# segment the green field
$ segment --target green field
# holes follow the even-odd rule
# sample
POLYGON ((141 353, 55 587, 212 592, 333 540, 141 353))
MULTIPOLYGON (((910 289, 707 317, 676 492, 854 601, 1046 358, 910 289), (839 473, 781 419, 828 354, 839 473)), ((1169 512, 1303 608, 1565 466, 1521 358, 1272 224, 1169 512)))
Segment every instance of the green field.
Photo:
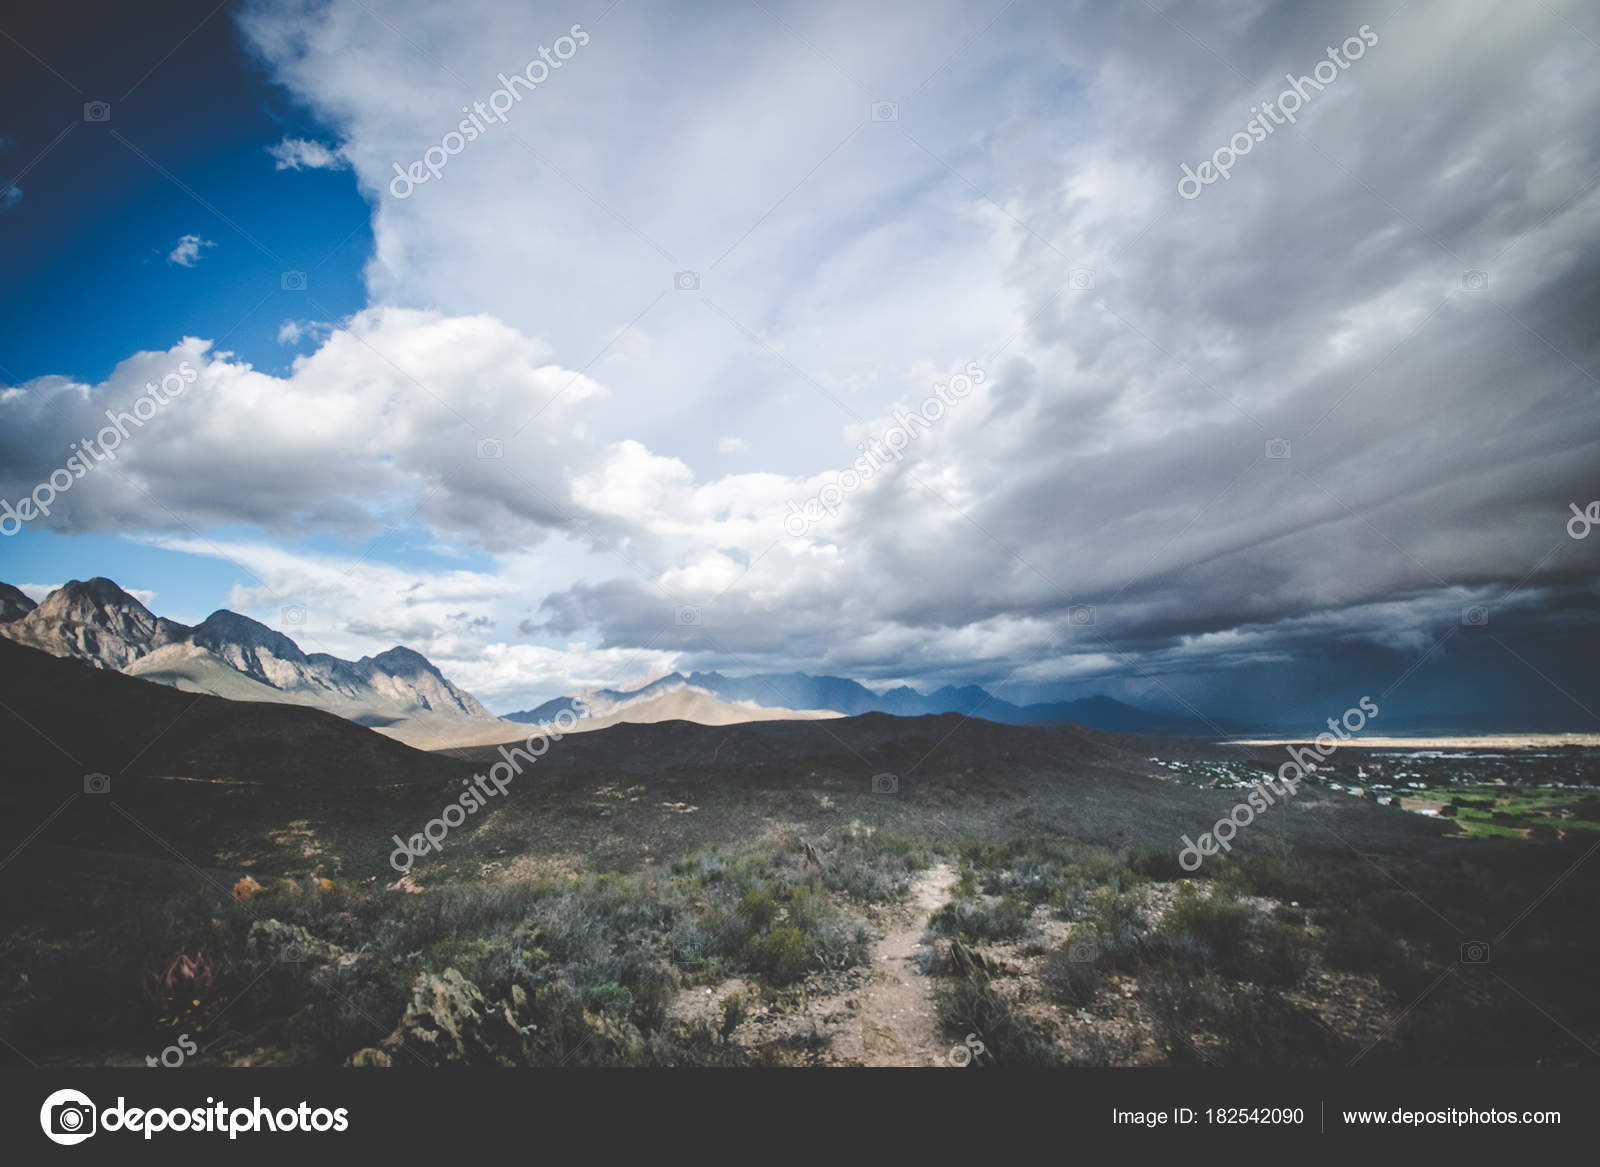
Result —
POLYGON ((1600 831, 1600 800, 1593 792, 1554 787, 1467 786, 1444 791, 1431 791, 1425 796, 1404 795, 1400 800, 1406 809, 1441 807, 1441 813, 1454 819, 1467 836, 1477 838, 1526 838, 1538 828, 1563 834, 1600 831))

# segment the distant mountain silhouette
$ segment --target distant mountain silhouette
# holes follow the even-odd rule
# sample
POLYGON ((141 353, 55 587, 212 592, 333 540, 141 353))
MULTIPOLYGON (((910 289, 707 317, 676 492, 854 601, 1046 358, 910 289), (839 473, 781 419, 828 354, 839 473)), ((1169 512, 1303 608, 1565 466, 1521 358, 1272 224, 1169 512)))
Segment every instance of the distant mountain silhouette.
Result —
POLYGON ((503 715, 505 720, 527 723, 546 723, 582 696, 593 717, 607 717, 629 703, 653 699, 680 689, 697 689, 723 702, 749 702, 775 710, 828 710, 851 717, 874 712, 909 717, 954 713, 1010 725, 1074 724, 1105 731, 1178 735, 1213 735, 1243 728, 1230 722, 1215 723, 1154 713, 1101 695, 1072 701, 1020 706, 998 699, 979 686, 947 686, 925 695, 905 685, 878 693, 848 678, 797 673, 729 677, 717 672, 672 673, 632 690, 602 689, 555 698, 531 709, 503 715))

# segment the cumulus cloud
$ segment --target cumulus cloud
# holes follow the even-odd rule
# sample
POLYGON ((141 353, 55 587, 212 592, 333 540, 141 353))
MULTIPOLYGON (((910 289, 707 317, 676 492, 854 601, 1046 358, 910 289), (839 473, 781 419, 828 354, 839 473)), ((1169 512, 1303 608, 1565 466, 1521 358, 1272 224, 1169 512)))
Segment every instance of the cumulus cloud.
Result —
POLYGON ((329 169, 343 169, 349 165, 339 147, 333 147, 313 140, 286 137, 280 142, 267 147, 268 153, 274 158, 276 170, 329 169))
POLYGON ((375 210, 370 306, 274 378, 196 341, 131 358, 102 386, 46 377, 3 395, 6 497, 24 491, 76 430, 177 358, 193 360, 200 382, 129 443, 115 470, 134 490, 87 483, 45 524, 61 531, 255 526, 278 539, 329 532, 359 547, 390 519, 420 526, 432 546, 470 555, 482 588, 407 622, 402 602, 363 625, 355 592, 339 610, 374 636, 420 635, 471 678, 508 695, 639 653, 687 665, 826 670, 872 679, 997 682, 1036 693, 1119 680, 1127 693, 1225 695, 1224 675, 1289 678, 1402 669, 1475 604, 1593 625, 1593 543, 1563 541, 1568 502, 1594 496, 1595 378, 1600 84, 1583 53, 1600 17, 1576 1, 1515 9, 1438 1, 1404 6, 1336 83, 1194 200, 1178 194, 1179 177, 1374 16, 1355 5, 1252 0, 1173 20, 1145 5, 807 6, 701 13, 621 7, 587 27, 593 43, 540 86, 536 101, 402 201, 386 193, 395 162, 416 158, 460 119, 460 78, 484 92, 564 30, 539 12, 473 2, 447 16, 419 2, 385 11, 407 37, 376 38, 358 2, 254 7, 243 24, 278 79, 323 119, 375 210), (971 361, 986 377, 871 477, 843 490, 840 473, 971 361), (799 536, 784 530, 785 514, 832 486, 839 501, 799 536), (418 69, 408 42, 425 42, 444 69, 418 69))
POLYGON ((590 447, 566 440, 562 425, 603 389, 593 379, 550 363, 546 346, 486 317, 464 318, 397 309, 371 309, 358 315, 311 355, 297 357, 288 377, 272 377, 193 337, 164 352, 136 353, 95 386, 56 377, 37 379, 0 396, 0 444, 5 454, 0 494, 18 498, 68 456, 70 442, 105 429, 144 389, 189 363, 195 382, 118 443, 113 457, 79 482, 43 525, 59 531, 161 530, 243 522, 286 536, 299 528, 365 537, 378 527, 381 501, 406 491, 416 495, 419 520, 486 546, 538 539, 571 511, 564 477, 580 466, 590 447), (479 440, 498 434, 508 447, 505 460, 488 464, 474 458, 479 440), (513 434, 510 422, 525 422, 541 410, 541 426, 513 434))
POLYGON ((216 247, 215 242, 203 239, 198 235, 184 234, 166 257, 169 263, 189 268, 195 266, 201 257, 202 248, 216 247))

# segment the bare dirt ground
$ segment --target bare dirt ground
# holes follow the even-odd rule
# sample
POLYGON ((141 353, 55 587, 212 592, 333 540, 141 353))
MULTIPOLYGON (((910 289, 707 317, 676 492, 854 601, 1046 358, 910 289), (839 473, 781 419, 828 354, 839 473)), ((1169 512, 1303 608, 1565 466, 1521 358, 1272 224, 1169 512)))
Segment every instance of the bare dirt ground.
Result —
MULTIPOLYGON (((921 959, 926 950, 923 939, 931 915, 946 903, 958 877, 954 866, 945 863, 922 872, 904 899, 878 921, 882 936, 873 946, 870 967, 855 969, 834 978, 817 992, 786 992, 780 1000, 756 1006, 730 1037, 748 1049, 811 1051, 810 1059, 800 1053, 798 1060, 812 1064, 856 1066, 929 1066, 946 1063, 951 1043, 941 1037, 931 978, 922 971, 921 959)), ((723 1000, 733 993, 747 994, 751 987, 745 980, 722 981, 715 989, 691 988, 681 993, 669 1012, 680 1021, 703 1020, 715 1027, 723 1000)))
POLYGON ((844 1064, 871 1066, 929 1066, 948 1052, 948 1042, 942 1039, 932 992, 932 980, 920 968, 924 937, 930 916, 946 903, 958 876, 953 866, 941 865, 925 871, 911 889, 901 910, 889 922, 884 936, 873 949, 873 980, 857 995, 856 1024, 849 1025, 834 1040, 834 1052, 844 1064))

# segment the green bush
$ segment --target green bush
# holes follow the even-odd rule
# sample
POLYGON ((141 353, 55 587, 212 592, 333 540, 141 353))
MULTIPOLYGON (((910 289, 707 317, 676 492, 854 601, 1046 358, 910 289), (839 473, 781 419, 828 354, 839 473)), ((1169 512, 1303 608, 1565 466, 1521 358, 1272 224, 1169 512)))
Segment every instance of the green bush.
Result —
POLYGON ((777 916, 780 907, 766 888, 759 888, 746 893, 740 900, 737 907, 738 914, 748 922, 753 931, 765 930, 777 916))
POLYGON ((751 954, 751 963, 776 985, 786 985, 802 978, 808 970, 810 959, 805 937, 798 927, 786 926, 776 929, 754 945, 751 954))
POLYGON ((620 1016, 627 1016, 631 1013, 633 1002, 632 993, 624 986, 614 981, 591 988, 588 997, 587 1007, 591 1012, 620 1016))

